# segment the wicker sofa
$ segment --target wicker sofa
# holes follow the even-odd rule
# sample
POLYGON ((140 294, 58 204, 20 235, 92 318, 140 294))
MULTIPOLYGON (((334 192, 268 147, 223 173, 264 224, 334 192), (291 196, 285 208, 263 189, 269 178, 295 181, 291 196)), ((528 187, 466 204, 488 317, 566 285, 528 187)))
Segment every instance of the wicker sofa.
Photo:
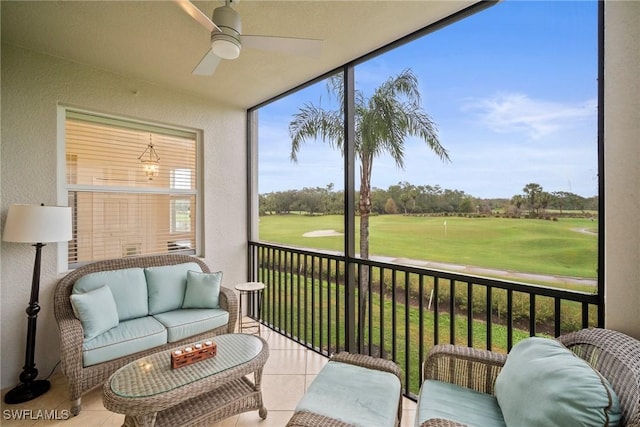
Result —
MULTIPOLYGON (((640 427, 640 341, 617 331, 593 328, 562 335, 556 340, 581 359, 585 361, 602 377, 606 378, 619 401, 619 426, 640 427)), ((452 345, 437 345, 431 350, 423 367, 425 381, 422 386, 418 402, 415 425, 419 427, 462 427, 475 424, 452 419, 457 415, 469 412, 466 402, 455 401, 449 413, 455 415, 451 417, 443 416, 426 417, 420 406, 432 406, 441 396, 434 398, 425 395, 428 381, 441 382, 463 388, 479 395, 495 396, 499 373, 505 368, 508 356, 504 354, 452 345)), ((582 391, 579 385, 574 384, 570 393, 578 393, 582 391)), ((521 387, 515 394, 526 393, 525 387, 521 387)), ((557 377, 563 378, 565 370, 561 370, 557 377)), ((572 422, 571 425, 583 425, 572 422)), ((565 377, 561 381, 568 382, 565 377)), ((592 401, 586 406, 592 406, 592 401)))
MULTIPOLYGON (((54 313, 60 337, 61 369, 68 381, 72 415, 77 415, 81 409, 81 396, 91 389, 104 383, 111 374, 124 365, 148 354, 198 341, 218 334, 234 332, 238 307, 237 297, 233 290, 220 286, 217 308, 209 310, 204 308, 182 308, 183 299, 174 304, 166 298, 182 292, 178 299, 185 295, 186 278, 180 279, 180 272, 210 277, 210 270, 204 262, 192 256, 178 254, 156 255, 100 261, 80 267, 63 277, 57 285, 54 294, 54 313), (83 286, 94 291, 97 283, 104 280, 108 283, 100 286, 101 290, 108 287, 113 290, 113 300, 120 318, 118 325, 95 337, 87 335, 87 330, 83 329, 83 325, 90 326, 78 311, 77 299, 72 305, 71 299, 87 289, 77 290, 83 286), (127 293, 133 286, 137 291, 137 313, 132 313, 130 297, 127 293), (118 299, 117 293, 124 290, 125 294, 118 299), (164 300, 156 299, 162 291, 164 300), (173 307, 159 307, 168 303, 173 307), (152 289, 151 279, 155 281, 152 289), (152 299, 156 295, 155 304, 152 299)), ((88 312, 94 311, 90 305, 88 312)))

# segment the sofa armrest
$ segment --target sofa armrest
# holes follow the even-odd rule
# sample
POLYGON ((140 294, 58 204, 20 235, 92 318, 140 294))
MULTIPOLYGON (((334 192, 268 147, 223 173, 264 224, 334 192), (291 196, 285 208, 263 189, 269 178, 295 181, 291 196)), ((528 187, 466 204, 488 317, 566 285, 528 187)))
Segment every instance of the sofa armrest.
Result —
POLYGON ((238 316, 238 299, 235 293, 232 289, 222 286, 220 288, 219 302, 220 308, 226 310, 229 314, 228 330, 226 331, 229 333, 234 333, 237 320, 238 316))
POLYGON ((66 375, 78 375, 82 369, 83 365, 82 347, 84 340, 84 332, 80 320, 68 313, 60 314, 57 320, 58 331, 59 329, 61 368, 62 372, 66 375))
POLYGON ((508 355, 499 353, 462 346, 448 345, 436 345, 430 351, 424 365, 424 380, 431 379, 451 383, 477 391, 494 395, 495 381, 508 355))

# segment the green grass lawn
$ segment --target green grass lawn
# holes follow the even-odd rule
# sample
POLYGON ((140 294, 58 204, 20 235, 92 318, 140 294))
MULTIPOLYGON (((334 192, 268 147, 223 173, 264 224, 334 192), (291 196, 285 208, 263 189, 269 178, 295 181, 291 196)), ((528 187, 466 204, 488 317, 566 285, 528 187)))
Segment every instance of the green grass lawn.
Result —
MULTIPOLYGON (((562 219, 556 221, 496 218, 412 217, 397 215, 371 217, 370 251, 372 255, 414 259, 544 274, 594 278, 597 255, 597 223, 586 219, 562 219), (575 230, 590 230, 591 234, 575 230)), ((416 393, 419 387, 419 368, 424 355, 419 352, 421 343, 425 352, 434 344, 434 331, 439 331, 439 343, 451 342, 467 345, 468 329, 466 291, 463 286, 455 289, 457 308, 454 327, 455 338, 451 337, 451 315, 443 312, 436 318, 433 308, 421 310, 415 301, 406 306, 401 291, 395 305, 388 294, 370 293, 371 320, 364 323, 365 346, 383 350, 397 362, 407 377, 410 392, 416 393), (424 327, 424 336, 420 340, 418 327, 424 327)), ((332 352, 344 347, 344 288, 323 278, 314 282, 285 269, 277 273, 277 277, 265 292, 264 319, 271 325, 305 341, 312 347, 332 352)), ((260 217, 260 240, 308 248, 343 251, 344 236, 304 237, 304 233, 320 230, 343 231, 343 216, 309 216, 294 214, 260 217)), ((573 330, 581 324, 581 307, 579 303, 563 303, 561 314, 555 313, 553 298, 541 297, 536 299, 536 320, 548 328, 554 316, 560 316, 562 329, 573 330)), ((496 289, 492 295, 492 309, 499 319, 493 323, 491 348, 498 351, 507 351, 507 328, 502 320, 506 310, 506 291, 496 289)), ((487 348, 486 296, 480 288, 473 293, 473 347, 487 348)), ((513 298, 513 320, 527 323, 530 299, 526 294, 514 293, 513 298)), ((514 326, 513 343, 527 337, 529 333, 514 326)), ((450 297, 447 287, 443 286, 438 293, 444 304, 450 297)), ((424 283, 424 295, 428 295, 434 284, 427 279, 424 283)), ((414 298, 417 292, 416 284, 410 281, 408 287, 414 298)), ((403 276, 398 274, 398 286, 402 291, 403 276)), ((596 319, 594 311, 588 318, 596 319)))
MULTIPOLYGON (((597 278, 597 221, 575 218, 562 218, 557 221, 530 219, 439 217, 420 217, 397 215, 381 215, 370 218, 370 254, 374 255, 467 265, 531 273, 587 278, 597 278), (575 231, 585 229, 591 233, 575 231)), ((329 230, 344 231, 344 218, 336 215, 310 216, 292 214, 288 215, 273 215, 260 217, 260 240, 302 247, 343 251, 343 236, 317 237, 303 237, 304 233, 317 230, 329 230)), ((360 224, 356 218, 356 228, 360 224)), ((356 238, 360 235, 356 229, 356 238)))
MULTIPOLYGON (((467 346, 468 324, 466 315, 457 315, 455 319, 454 337, 451 336, 451 316, 446 313, 440 313, 437 319, 433 310, 421 310, 415 304, 408 307, 401 301, 392 302, 392 298, 388 295, 381 297, 379 293, 371 293, 371 316, 364 326, 364 352, 371 346, 375 355, 380 356, 379 350, 383 349, 385 357, 391 357, 400 366, 405 382, 411 392, 417 394, 420 386, 419 371, 426 354, 434 344, 434 332, 437 327, 439 334, 439 343, 454 343, 467 346), (420 323, 422 323, 424 334, 422 338, 423 354, 420 354, 420 323)), ((306 342, 312 347, 331 353, 345 348, 344 337, 344 290, 342 286, 321 281, 304 280, 296 275, 282 274, 280 283, 266 288, 262 315, 267 323, 306 342)), ((492 350, 500 352, 507 352, 507 327, 495 322, 492 326, 492 350)), ((473 347, 486 349, 487 322, 475 320, 472 324, 473 347)), ((514 344, 530 335, 526 331, 513 329, 514 344)))

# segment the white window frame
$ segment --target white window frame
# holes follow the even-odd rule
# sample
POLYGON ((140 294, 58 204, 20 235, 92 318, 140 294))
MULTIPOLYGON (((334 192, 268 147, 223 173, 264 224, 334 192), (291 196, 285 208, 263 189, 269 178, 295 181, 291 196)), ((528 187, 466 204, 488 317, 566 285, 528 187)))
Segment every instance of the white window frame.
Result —
MULTIPOLYGON (((202 148, 203 135, 201 130, 173 125, 158 124, 148 121, 133 119, 124 116, 117 116, 58 104, 57 113, 57 202, 58 206, 68 206, 68 192, 76 190, 88 190, 88 186, 78 185, 66 185, 66 133, 65 129, 67 116, 67 112, 73 112, 90 115, 101 118, 107 124, 111 121, 130 123, 140 130, 156 130, 160 129, 195 135, 196 153, 196 159, 195 163, 196 173, 195 182, 196 190, 174 189, 173 194, 179 196, 180 192, 187 196, 195 195, 195 210, 190 214, 196 216, 195 223, 195 256, 202 256, 203 248, 203 239, 202 234, 204 230, 202 208, 203 193, 202 148)), ((58 242, 57 259, 58 271, 63 272, 70 270, 82 264, 81 262, 70 266, 68 259, 68 242, 58 242)), ((109 191, 126 192, 131 188, 118 186, 108 187, 101 187, 101 191, 109 191)), ((151 188, 147 189, 137 189, 136 192, 149 194, 158 193, 157 189, 151 188)))

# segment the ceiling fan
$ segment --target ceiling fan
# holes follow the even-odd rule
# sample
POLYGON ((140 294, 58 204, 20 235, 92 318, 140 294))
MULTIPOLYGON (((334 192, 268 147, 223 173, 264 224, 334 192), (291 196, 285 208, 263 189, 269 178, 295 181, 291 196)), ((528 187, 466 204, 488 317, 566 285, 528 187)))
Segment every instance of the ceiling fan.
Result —
POLYGON ((191 73, 197 75, 212 75, 221 59, 237 59, 243 47, 295 55, 317 56, 322 52, 323 40, 271 36, 245 35, 241 34, 241 19, 238 13, 231 7, 233 3, 237 4, 240 0, 225 0, 225 5, 214 9, 212 20, 188 0, 175 0, 182 8, 188 14, 211 33, 211 47, 191 73))

